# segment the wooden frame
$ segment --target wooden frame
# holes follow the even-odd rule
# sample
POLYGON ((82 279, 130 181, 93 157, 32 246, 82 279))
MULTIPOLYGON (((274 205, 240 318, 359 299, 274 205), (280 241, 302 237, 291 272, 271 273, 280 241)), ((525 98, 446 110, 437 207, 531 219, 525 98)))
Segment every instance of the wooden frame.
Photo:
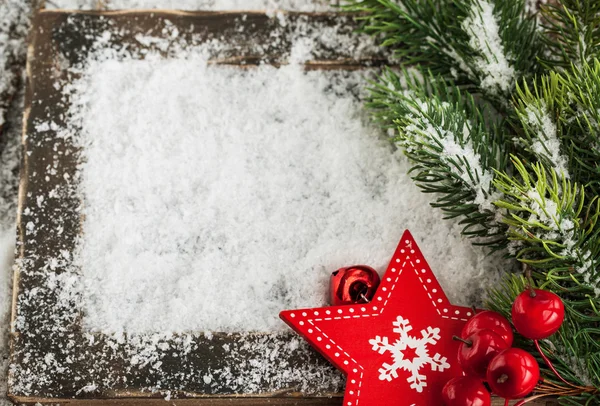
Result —
MULTIPOLYGON (((158 358, 145 363, 138 362, 140 351, 136 343, 146 338, 125 335, 117 338, 83 331, 81 325, 82 310, 77 295, 67 297, 70 285, 78 280, 80 273, 67 257, 54 261, 62 250, 73 253, 83 220, 78 210, 81 203, 75 182, 79 151, 67 137, 58 136, 56 128, 38 126, 41 121, 63 125, 70 102, 63 97, 62 85, 70 80, 68 68, 83 61, 101 31, 111 32, 109 42, 135 48, 141 47, 134 37, 139 33, 161 37, 166 24, 177 29, 181 40, 199 43, 223 36, 232 47, 226 47, 213 57, 214 63, 250 66, 259 63, 284 64, 289 53, 294 22, 302 19, 315 29, 342 21, 349 33, 356 27, 351 17, 328 13, 287 13, 289 24, 283 28, 275 19, 257 12, 173 12, 153 11, 117 12, 85 12, 41 11, 36 17, 28 53, 26 107, 24 122, 23 157, 19 197, 17 266, 14 276, 13 324, 9 397, 16 402, 30 404, 125 405, 130 404, 163 405, 165 396, 172 398, 177 405, 291 405, 324 406, 340 405, 344 378, 316 353, 303 344, 298 348, 288 345, 294 334, 184 334, 177 336, 152 336, 149 343, 160 350, 158 358), (207 382, 200 376, 229 368, 229 376, 258 375, 250 393, 241 391, 241 385, 207 382), (260 343, 278 354, 268 365, 257 365, 248 361, 264 359, 252 343, 260 343), (149 391, 160 386, 178 389, 170 393, 149 391), (277 46, 271 45, 269 38, 275 31, 281 40, 277 46), (284 369, 297 371, 292 377, 277 376, 284 369), (46 197, 40 204, 39 196, 46 197)), ((386 56, 377 52, 353 55, 349 49, 333 48, 320 41, 315 47, 316 60, 306 62, 306 69, 358 69, 387 62, 386 56)))

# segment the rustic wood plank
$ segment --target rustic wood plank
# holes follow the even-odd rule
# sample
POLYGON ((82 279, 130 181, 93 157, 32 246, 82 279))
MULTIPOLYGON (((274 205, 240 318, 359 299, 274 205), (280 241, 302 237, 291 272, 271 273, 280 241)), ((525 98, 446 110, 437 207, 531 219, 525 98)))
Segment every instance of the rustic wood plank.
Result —
POLYGON ((266 404, 276 406, 290 406, 294 405, 313 406, 341 406, 343 400, 339 397, 331 398, 304 398, 300 399, 288 398, 254 398, 244 397, 242 398, 212 398, 180 399, 169 401, 162 399, 142 398, 120 399, 56 399, 52 400, 40 398, 29 398, 24 401, 22 399, 20 404, 34 406, 41 403, 42 404, 53 405, 57 403, 63 405, 86 406, 106 405, 109 406, 134 406, 138 405, 149 406, 166 406, 170 405, 199 406, 214 406, 237 405, 257 406, 266 404))
MULTIPOLYGON (((267 404, 275 406, 290 406, 294 405, 313 406, 342 406, 342 398, 304 398, 301 402, 297 399, 273 398, 269 399, 268 403, 265 403, 265 399, 254 399, 246 397, 246 398, 203 399, 179 399, 175 401, 167 401, 160 399, 119 399, 97 400, 75 399, 57 399, 50 403, 46 399, 33 398, 29 399, 22 405, 35 406, 36 404, 51 405, 58 403, 62 405, 85 406, 163 406, 173 405, 194 406, 222 406, 233 405, 258 406, 267 404)), ((533 406, 554 406, 558 404, 553 401, 536 401, 527 404, 533 406)), ((492 406, 504 406, 504 400, 496 398, 492 402, 492 406)), ((517 401, 513 401, 510 405, 514 405, 517 401)))
MULTIPOLYGON (((66 304, 59 299, 60 290, 48 289, 48 260, 62 250, 73 252, 83 222, 78 213, 80 201, 76 188, 68 179, 75 179, 79 151, 68 139, 58 137, 55 130, 35 127, 41 121, 63 125, 69 106, 63 97, 60 83, 72 81, 67 69, 85 60, 97 38, 109 31, 111 44, 143 50, 137 35, 164 37, 174 26, 178 31, 177 42, 199 44, 224 36, 227 40, 212 57, 212 62, 247 66, 258 63, 283 64, 289 54, 295 21, 301 21, 314 30, 342 22, 348 35, 355 28, 350 17, 331 14, 292 13, 287 16, 288 24, 280 27, 277 20, 261 13, 159 12, 92 12, 70 13, 43 10, 35 20, 33 38, 28 54, 26 108, 24 124, 24 155, 20 194, 18 228, 20 250, 15 275, 15 290, 13 319, 15 326, 12 343, 11 397, 20 403, 35 395, 36 401, 60 398, 150 398, 144 388, 174 388, 170 396, 182 398, 234 395, 244 392, 234 383, 215 387, 214 382, 206 382, 201 376, 227 369, 230 376, 261 375, 252 386, 252 392, 276 398, 291 397, 298 403, 303 395, 308 400, 317 395, 327 398, 343 389, 343 377, 303 343, 298 350, 288 342, 299 339, 292 334, 194 334, 158 338, 150 344, 166 349, 160 351, 160 371, 150 363, 131 362, 139 356, 138 337, 125 336, 120 339, 81 331, 81 310, 75 298, 66 304), (266 356, 254 348, 258 345, 280 354, 264 371, 249 367, 247 363, 261 360, 266 356), (48 199, 45 207, 33 215, 25 210, 37 207, 36 196, 48 196, 54 190, 60 190, 61 199, 48 199), (299 372, 297 376, 281 381, 276 375, 285 368, 299 372), (99 381, 99 389, 81 391, 83 386, 99 381), (27 224, 36 222, 36 233, 27 230, 27 224), (270 39, 274 34, 280 39, 275 46, 270 39), (55 169, 55 175, 47 172, 49 166, 55 169)), ((373 54, 355 55, 325 43, 315 45, 317 59, 307 62, 307 69, 355 69, 385 58, 373 54)), ((78 278, 77 273, 64 262, 53 273, 59 278, 78 278)), ((158 392, 150 395, 160 399, 166 395, 158 392)), ((160 49, 167 56, 169 49, 160 49)))
MULTIPOLYGON (((350 16, 326 13, 288 13, 285 27, 263 13, 134 11, 69 13, 58 11, 43 11, 35 18, 33 39, 28 54, 26 104, 23 145, 24 151, 19 198, 18 241, 19 253, 14 278, 13 323, 9 395, 14 401, 25 404, 122 405, 165 405, 165 393, 151 389, 170 388, 171 404, 202 405, 287 405, 328 406, 340 405, 343 376, 306 345, 289 345, 297 337, 292 334, 188 334, 146 337, 124 335, 117 337, 88 333, 81 328, 82 308, 77 296, 67 297, 69 284, 77 282, 81 272, 71 267, 69 259, 48 265, 61 250, 74 251, 83 220, 79 214, 80 197, 75 183, 79 150, 68 137, 59 137, 56 129, 36 126, 43 121, 64 125, 70 102, 63 95, 62 86, 70 81, 69 67, 84 61, 99 36, 108 31, 107 42, 140 50, 138 57, 143 59, 143 49, 153 48, 153 44, 141 44, 136 35, 164 36, 174 26, 179 34, 174 42, 201 44, 222 37, 228 39, 220 50, 211 55, 213 63, 237 65, 243 67, 264 63, 279 65, 287 63, 295 24, 303 22, 316 31, 343 22, 343 32, 350 33, 357 27, 350 16), (206 381, 201 377, 224 370, 232 377, 258 376, 248 390, 236 382, 206 381), (138 343, 144 340, 156 350, 158 357, 145 363, 138 343), (37 197, 58 194, 60 198, 46 199, 41 210, 37 197), (293 376, 278 376, 282 370, 297 371, 293 376), (276 356, 266 362, 265 348, 276 356), (280 40, 275 43, 270 39, 274 35, 280 40)), ((355 55, 350 48, 335 47, 323 40, 315 45, 315 59, 306 63, 306 69, 358 69, 385 63, 388 57, 379 51, 367 50, 355 55)), ((170 50, 166 48, 159 51, 168 57, 170 50)))

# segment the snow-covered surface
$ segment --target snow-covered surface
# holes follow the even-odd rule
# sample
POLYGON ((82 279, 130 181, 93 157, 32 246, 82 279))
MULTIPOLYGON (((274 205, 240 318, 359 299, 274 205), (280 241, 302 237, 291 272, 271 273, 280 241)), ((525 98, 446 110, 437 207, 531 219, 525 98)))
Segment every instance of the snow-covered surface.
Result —
MULTIPOLYGON (((164 60, 116 62, 112 60, 89 63, 83 79, 75 84, 75 116, 83 129, 84 161, 82 168, 82 190, 85 196, 83 237, 77 263, 84 272, 87 328, 104 332, 278 330, 284 328, 277 316, 280 309, 324 305, 329 272, 352 263, 367 263, 383 271, 404 228, 411 228, 426 247, 453 245, 468 254, 450 259, 433 253, 432 266, 438 273, 469 275, 467 285, 486 280, 477 276, 484 269, 474 249, 456 233, 450 237, 452 227, 427 205, 427 196, 418 193, 407 175, 404 159, 366 123, 360 101, 344 89, 364 87, 363 72, 354 72, 341 79, 339 74, 304 73, 300 66, 291 65, 277 69, 267 66, 249 70, 227 67, 207 67, 203 58, 164 60)), ((462 302, 464 280, 458 277, 448 281, 453 299, 462 302)))
MULTIPOLYGON (((594 265, 593 254, 590 249, 577 243, 579 238, 575 232, 574 222, 579 220, 574 216, 571 204, 558 204, 548 197, 548 192, 545 188, 539 190, 537 185, 531 184, 522 187, 522 196, 517 203, 528 209, 526 210, 531 213, 527 221, 540 225, 536 237, 546 241, 559 241, 563 246, 559 255, 574 259, 578 262, 572 267, 582 276, 585 283, 591 287, 596 295, 600 297, 600 275, 594 265)), ((519 244, 514 244, 509 248, 513 251, 519 248, 519 244)), ((522 232, 519 228, 515 232, 522 232)), ((556 194, 557 190, 552 192, 556 194)), ((548 188, 552 187, 552 183, 548 188)))
POLYGON ((28 27, 28 20, 30 11, 29 2, 21 0, 6 0, 0 2, 0 127, 4 126, 6 131, 0 135, 0 406, 12 404, 5 397, 7 390, 6 379, 9 351, 8 347, 12 290, 12 265, 14 258, 16 232, 15 228, 19 163, 20 155, 20 126, 23 101, 22 95, 15 86, 15 79, 22 74, 22 63, 25 53, 25 37, 28 27), (3 104, 9 96, 16 97, 12 103, 3 104))
MULTIPOLYGON (((105 0, 101 2, 102 8, 107 10, 130 9, 166 9, 189 10, 277 10, 302 11, 334 11, 337 1, 319 0, 105 0)), ((84 10, 97 9, 100 2, 97 0, 46 0, 46 8, 63 9, 77 9, 84 10)))
POLYGON ((404 128, 405 137, 399 144, 409 152, 418 148, 428 148, 434 154, 440 154, 441 159, 464 183, 475 195, 474 202, 483 214, 487 211, 498 212, 493 203, 500 196, 492 190, 493 174, 482 166, 480 153, 474 147, 471 134, 472 128, 467 123, 462 126, 456 123, 468 122, 464 116, 464 112, 445 102, 440 102, 433 98, 426 100, 419 100, 416 95, 408 93, 415 101, 415 105, 411 110, 412 114, 405 119, 410 123, 404 128), (447 120, 441 126, 429 117, 430 111, 441 111, 448 117, 456 118, 456 120, 447 120))
MULTIPOLYGON (((12 128, 3 135, 6 141, 0 141, 0 406, 10 403, 4 399, 6 391, 6 376, 9 352, 8 344, 9 338, 10 314, 12 294, 12 267, 14 256, 16 231, 15 226, 17 193, 20 145, 19 140, 19 131, 12 128)), ((18 122, 19 116, 8 117, 11 123, 18 122)))
POLYGON ((9 106, 6 102, 7 98, 2 96, 9 96, 15 93, 15 83, 16 75, 20 74, 18 68, 15 72, 14 66, 15 62, 22 60, 25 51, 24 46, 24 39, 27 31, 30 8, 27 1, 21 0, 3 0, 0 4, 0 128, 4 123, 5 118, 9 106))
POLYGON ((387 141, 381 138, 361 120, 361 104, 344 89, 365 86, 356 71, 346 79, 318 72, 304 73, 301 66, 264 67, 248 70, 229 67, 207 67, 205 59, 172 59, 168 60, 90 63, 84 79, 76 83, 76 100, 85 99, 86 109, 72 113, 81 119, 85 161, 81 168, 85 218, 82 245, 77 260, 85 276, 86 327, 101 331, 268 331, 286 328, 278 319, 278 310, 324 304, 329 272, 350 263, 367 263, 383 270, 395 246, 406 216, 402 211, 404 168, 398 164, 387 141))
MULTIPOLYGON (((84 230, 76 253, 65 252, 47 260, 49 271, 73 257, 75 268, 84 270, 77 282, 69 282, 66 298, 81 297, 84 309, 84 328, 105 333, 136 333, 200 331, 279 331, 285 329, 277 316, 280 309, 325 305, 329 273, 342 266, 362 262, 383 271, 404 228, 412 229, 452 300, 465 306, 480 302, 482 290, 498 277, 499 262, 461 236, 459 225, 442 220, 442 213, 429 207, 429 196, 420 193, 407 174, 408 162, 368 123, 358 89, 366 87, 365 72, 304 72, 301 64, 313 54, 316 36, 348 48, 351 43, 335 29, 311 34, 303 19, 294 23, 290 64, 278 69, 268 66, 246 69, 207 65, 206 56, 218 54, 229 46, 218 41, 194 46, 177 41, 177 28, 165 20, 165 39, 135 36, 139 43, 170 50, 168 58, 146 51, 143 59, 109 43, 110 31, 100 34, 85 64, 70 67, 78 81, 65 86, 65 97, 70 98, 69 123, 64 129, 51 122, 41 121, 35 126, 38 131, 56 130, 62 136, 73 136, 83 151, 79 192, 83 198, 84 230)), ((26 207, 28 234, 35 234, 38 227, 35 212, 54 196, 36 196, 37 207, 26 207)), ((355 47, 366 50, 372 40, 366 37, 355 47)), ((276 18, 286 28, 285 15, 276 18)))
MULTIPOLYGON (((339 74, 304 73, 295 65, 276 70, 267 66, 249 71, 205 66, 201 56, 175 55, 171 59, 149 58, 144 61, 120 61, 99 50, 103 58, 93 59, 80 70, 84 78, 69 90, 87 107, 73 112, 84 128, 87 164, 82 165, 86 215, 85 234, 77 260, 86 265, 80 282, 56 277, 57 286, 83 295, 86 312, 85 325, 89 330, 139 332, 127 343, 132 370, 151 365, 160 372, 164 340, 172 331, 235 329, 279 330, 276 313, 287 306, 324 304, 329 273, 340 266, 363 261, 383 270, 404 228, 410 228, 451 301, 468 306, 481 300, 481 292, 496 281, 502 263, 460 237, 460 225, 442 219, 442 214, 428 206, 429 196, 420 193, 406 173, 409 163, 378 138, 365 119, 360 102, 346 86, 365 83, 357 72, 342 79, 339 74), (261 300, 240 299, 238 305, 252 308, 244 326, 231 303, 231 292, 261 300), (100 170, 110 170, 110 183, 97 178, 100 170), (218 305, 232 313, 225 317, 218 313, 218 305), (257 261, 263 268, 240 266, 257 261), (118 143, 109 143, 107 137, 119 135, 118 143), (97 161, 108 157, 110 165, 97 161), (114 171, 116 165, 130 170, 114 171), (204 74, 189 75, 190 69, 204 74), (107 247, 102 256, 98 247, 107 247), (121 249, 128 243, 132 251, 121 249)), ((264 384, 252 376, 237 377, 223 370, 202 378, 239 391, 252 391, 264 384)), ((289 353, 300 345, 298 339, 280 350, 265 339, 264 351, 289 353)), ((63 366, 55 362, 52 354, 47 354, 47 374, 58 373, 63 366)), ((306 56, 305 41, 299 41, 294 58, 299 62, 306 56)), ((82 391, 95 391, 99 382, 81 382, 82 391)), ((174 344, 193 352, 185 334, 174 344)), ((18 383, 22 391, 41 376, 33 376, 18 383)), ((293 371, 280 371, 272 380, 293 377, 293 371)), ((271 1, 251 4, 260 9, 271 9, 271 1)), ((210 7, 226 9, 235 3, 226 1, 210 7)), ((17 156, 14 150, 4 149, 13 158, 1 159, 8 164, 17 156)), ((67 292, 65 306, 70 305, 73 292, 67 292)), ((117 334, 111 344, 122 343, 123 337, 117 334)), ((313 5, 297 3, 296 10, 313 5)), ((242 353, 232 356, 245 363, 242 353)), ((13 217, 5 216, 12 229, 13 217)), ((50 196, 38 196, 40 204, 50 196)))

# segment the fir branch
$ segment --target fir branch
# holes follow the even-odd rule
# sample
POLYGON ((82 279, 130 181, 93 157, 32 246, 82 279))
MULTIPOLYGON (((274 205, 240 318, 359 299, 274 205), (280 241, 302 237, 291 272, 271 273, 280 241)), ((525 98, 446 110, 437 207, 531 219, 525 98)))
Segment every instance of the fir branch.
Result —
POLYGON ((596 0, 563 0, 559 2, 552 2, 542 8, 542 22, 545 33, 543 38, 547 48, 546 56, 542 58, 543 63, 550 69, 557 67, 568 68, 572 65, 580 66, 587 62, 590 63, 594 58, 599 56, 600 46, 600 3, 596 0))
POLYGON ((536 59, 542 50, 541 42, 536 29, 536 20, 526 14, 524 0, 467 0, 455 1, 445 0, 435 1, 405 0, 400 3, 390 0, 353 0, 344 8, 348 11, 365 13, 363 28, 364 32, 382 37, 382 45, 393 48, 395 54, 405 65, 424 64, 435 74, 454 79, 458 85, 466 85, 470 92, 482 94, 502 112, 510 107, 508 102, 514 89, 517 77, 528 76, 537 71, 536 59))
POLYGON ((562 135, 570 144, 569 148, 570 162, 574 178, 579 182, 585 185, 590 196, 600 195, 600 62, 594 58, 591 63, 584 62, 581 66, 574 66, 569 70, 565 70, 555 75, 559 83, 559 94, 555 96, 557 100, 562 135))
POLYGON ((561 177, 570 178, 570 173, 568 165, 568 158, 565 154, 569 144, 563 145, 562 126, 557 125, 560 109, 565 103, 559 89, 559 79, 557 75, 551 74, 540 78, 539 84, 534 81, 531 86, 524 81, 522 85, 518 85, 516 92, 515 109, 519 122, 514 128, 522 135, 514 140, 520 148, 522 157, 528 154, 531 161, 539 161, 548 167, 553 168, 561 177))
POLYGON ((598 238, 600 230, 596 229, 597 220, 600 215, 600 207, 595 199, 591 202, 586 202, 584 188, 558 176, 554 170, 547 170, 539 163, 527 166, 518 159, 513 157, 513 163, 519 174, 521 179, 516 179, 505 173, 499 173, 494 183, 497 188, 505 197, 494 204, 507 211, 504 221, 508 226, 508 235, 511 251, 520 261, 548 274, 563 278, 569 284, 557 284, 555 288, 575 286, 595 297, 600 297, 598 262, 600 251, 600 239, 598 238))
POLYGON ((463 234, 478 238, 477 243, 499 246, 504 237, 505 227, 497 221, 501 216, 493 202, 500 197, 493 185, 494 170, 505 169, 506 160, 502 153, 503 138, 493 129, 489 129, 479 108, 472 96, 439 77, 427 76, 423 78, 419 75, 405 71, 402 78, 391 70, 387 70, 380 83, 373 85, 368 105, 377 121, 389 129, 396 127, 398 132, 393 140, 403 149, 413 164, 410 172, 417 185, 426 193, 436 193, 436 199, 432 206, 441 208, 449 218, 462 217, 463 234))
MULTIPOLYGON (((403 63, 431 73, 423 77, 405 72, 402 77, 388 70, 377 84, 373 84, 368 105, 379 124, 388 130, 413 163, 411 174, 423 191, 437 194, 433 205, 444 210, 449 218, 462 217, 464 232, 496 247, 508 246, 508 253, 532 269, 532 283, 560 295, 566 306, 566 319, 560 331, 549 339, 541 342, 542 350, 550 358, 561 375, 576 386, 566 387, 544 367, 545 382, 537 386, 540 395, 560 395, 562 404, 600 404, 600 229, 598 225, 600 184, 600 64, 597 60, 600 43, 600 2, 593 0, 566 0, 546 7, 540 16, 530 14, 523 0, 402 0, 351 0, 347 10, 362 12, 363 31, 381 37, 383 46, 391 47, 403 63), (507 162, 506 157, 511 150, 518 150, 520 155, 507 162), (539 18, 544 23, 541 31, 536 24, 539 18)), ((509 275, 500 288, 491 291, 489 306, 509 317, 514 298, 525 289, 528 282, 521 276, 509 275)), ((517 336, 516 346, 534 351, 532 343, 517 336)))
POLYGON ((521 149, 521 155, 532 161, 540 161, 560 174, 586 186, 587 197, 592 198, 600 193, 600 62, 594 58, 591 65, 585 62, 580 66, 574 66, 559 73, 551 72, 530 84, 524 82, 517 87, 515 106, 518 121, 513 127, 520 136, 516 140, 521 149))

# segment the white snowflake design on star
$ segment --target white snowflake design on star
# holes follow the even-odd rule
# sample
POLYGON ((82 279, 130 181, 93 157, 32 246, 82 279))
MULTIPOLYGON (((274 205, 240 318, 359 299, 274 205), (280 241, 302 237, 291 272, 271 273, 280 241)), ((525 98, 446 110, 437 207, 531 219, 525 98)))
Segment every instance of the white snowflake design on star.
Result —
POLYGON ((407 380, 411 388, 421 393, 427 385, 426 380, 426 375, 419 373, 425 365, 429 364, 433 372, 437 371, 442 372, 450 366, 446 358, 437 353, 432 358, 429 354, 428 346, 436 344, 440 338, 440 328, 433 328, 430 326, 425 329, 421 330, 421 337, 417 338, 407 334, 413 329, 408 320, 399 315, 393 323, 394 327, 393 332, 398 333, 400 337, 391 345, 388 338, 377 336, 373 339, 368 340, 373 350, 383 354, 387 352, 391 353, 393 360, 393 364, 383 363, 379 371, 380 374, 379 379, 389 381, 398 377, 398 370, 403 370, 411 373, 407 380), (406 349, 412 350, 415 354, 412 360, 404 358, 406 349))

